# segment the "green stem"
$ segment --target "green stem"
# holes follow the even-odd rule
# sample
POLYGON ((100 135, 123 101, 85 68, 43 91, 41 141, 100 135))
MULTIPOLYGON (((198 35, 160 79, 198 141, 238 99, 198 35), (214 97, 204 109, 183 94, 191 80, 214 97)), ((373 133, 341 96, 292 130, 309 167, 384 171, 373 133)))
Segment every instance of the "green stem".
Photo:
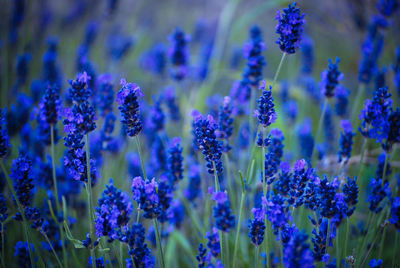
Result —
POLYGON ((257 245, 255 248, 255 260, 254 267, 257 268, 258 266, 258 262, 259 248, 257 245))
POLYGON ((350 220, 348 216, 346 219, 346 228, 345 243, 344 248, 343 252, 344 251, 342 255, 342 259, 346 257, 348 246, 348 240, 350 225, 350 220))
MULTIPOLYGON (((59 200, 58 190, 56 173, 55 156, 55 147, 54 130, 54 126, 52 123, 50 127, 51 137, 51 148, 52 168, 53 183, 54 189, 55 199, 57 211, 57 213, 61 213, 61 208, 59 200)), ((63 258, 66 268, 68 263, 66 250, 64 240, 64 232, 62 224, 58 221, 58 216, 57 218, 57 225, 58 225, 61 237, 62 247, 63 258)))
POLYGON ((331 223, 331 219, 328 220, 327 230, 326 245, 326 253, 328 253, 329 242, 330 238, 330 232, 331 226, 330 228, 331 223))
POLYGON ((4 257, 5 257, 4 250, 5 249, 4 246, 5 242, 4 244, 4 226, 2 222, 1 225, 1 240, 2 244, 1 255, 1 259, 2 267, 6 268, 5 267, 7 266, 5 266, 4 257))
POLYGON ((353 107, 352 111, 351 120, 353 124, 355 123, 356 115, 356 113, 360 110, 358 109, 360 102, 360 101, 363 95, 363 93, 365 89, 365 85, 364 83, 360 83, 358 88, 356 98, 353 107))
POLYGON ((141 211, 140 206, 139 204, 137 211, 137 215, 136 224, 138 224, 140 219, 140 213, 141 211))
POLYGON ((230 259, 229 244, 229 236, 228 238, 229 233, 223 233, 223 234, 225 245, 226 255, 225 253, 226 264, 227 262, 226 267, 231 267, 230 263, 230 259))
MULTIPOLYGON (((263 142, 262 151, 262 155, 261 159, 262 163, 262 175, 263 193, 264 197, 266 197, 266 187, 265 168, 265 151, 264 140, 263 142)), ((269 250, 268 231, 268 226, 267 217, 266 215, 264 219, 266 228, 265 233, 265 242, 264 240, 267 258, 267 268, 270 268, 269 254, 269 250)), ((262 127, 262 138, 265 139, 266 135, 266 128, 264 127, 262 127)))
POLYGON ((92 267, 96 267, 97 266, 96 261, 96 256, 94 250, 95 249, 90 249, 90 253, 92 260, 92 267))
MULTIPOLYGON (((213 161, 214 176, 215 180, 215 190, 216 192, 220 191, 220 188, 218 176, 216 168, 215 162, 213 161)), ((226 263, 224 259, 224 253, 223 240, 223 236, 222 231, 219 230, 220 247, 221 249, 221 258, 224 265, 226 265, 226 263)))
POLYGON ((141 163, 142 170, 143 174, 145 180, 147 180, 147 176, 145 168, 144 161, 142 154, 141 146, 140 141, 138 137, 139 136, 135 136, 135 139, 138 151, 139 156, 141 163))
POLYGON ((119 251, 120 255, 119 253, 119 260, 120 268, 123 268, 124 267, 123 262, 123 244, 120 240, 119 245, 120 243, 119 251))
MULTIPOLYGON (((85 183, 87 194, 87 200, 89 208, 89 213, 88 211, 89 217, 90 236, 93 242, 95 239, 94 228, 93 223, 94 225, 93 214, 92 191, 91 178, 91 174, 90 169, 91 171, 90 162, 90 149, 88 132, 85 136, 86 147, 86 151, 87 171, 87 178, 88 182, 86 183, 85 183)), ((91 253, 92 259, 92 267, 96 268, 96 262, 95 257, 92 256, 93 255, 94 255, 93 249, 91 249, 90 252, 91 253)))
POLYGON ((387 168, 388 162, 388 157, 389 159, 387 152, 385 152, 385 159, 383 172, 382 177, 382 186, 384 186, 384 183, 386 175, 387 168))
POLYGON ((326 111, 328 104, 328 98, 325 98, 323 105, 323 106, 321 114, 319 121, 319 122, 316 134, 315 139, 313 151, 312 159, 317 159, 316 157, 316 153, 317 145, 319 141, 320 135, 321 135, 322 125, 326 111))
POLYGON ((360 155, 360 159, 359 166, 357 174, 357 178, 359 178, 363 169, 363 162, 365 154, 365 153, 367 146, 368 139, 364 137, 364 138, 362 146, 360 155))
POLYGON ((46 233, 41 229, 40 231, 43 236, 44 236, 50 247, 60 267, 64 267, 63 266, 55 250, 54 249, 54 248, 51 243, 51 242, 48 237, 46 233))
POLYGON ((399 232, 397 231, 395 236, 395 240, 394 253, 391 255, 393 255, 392 258, 392 267, 395 267, 396 261, 396 260, 398 257, 397 252, 399 236, 399 232))
POLYGON ((282 66, 285 58, 286 57, 286 53, 284 51, 280 60, 280 62, 276 71, 274 77, 271 87, 273 88, 276 82, 280 72, 282 66))
POLYGON ((0 160, 0 164, 4 174, 5 175, 8 186, 17 204, 18 209, 23 219, 23 224, 24 234, 25 238, 28 243, 29 253, 32 268, 33 266, 34 268, 34 263, 33 252, 31 248, 30 240, 28 234, 28 227, 27 229, 28 224, 24 211, 18 199, 14 188, 11 180, 5 167, 3 162, 1 161, 0 160))
POLYGON ((160 262, 160 268, 165 268, 164 256, 162 247, 161 243, 161 239, 159 230, 157 218, 153 218, 154 226, 156 233, 156 241, 159 254, 160 262))
POLYGON ((224 156, 226 164, 227 176, 229 192, 231 193, 231 196, 233 200, 232 201, 231 199, 233 208, 231 209, 236 210, 237 203, 236 205, 237 200, 235 197, 233 189, 233 185, 234 181, 232 180, 231 173, 230 162, 228 154, 228 152, 227 152, 223 154, 225 155, 224 156))
POLYGON ((242 192, 241 200, 240 203, 239 216, 236 233, 234 249, 233 262, 233 266, 234 268, 236 267, 237 259, 238 246, 239 242, 240 230, 242 221, 243 213, 243 209, 245 197, 245 192, 242 192))
MULTIPOLYGON (((382 238, 380 243, 379 250, 378 259, 381 259, 383 251, 383 249, 385 245, 384 243, 385 241, 387 230, 387 228, 384 228, 382 238)), ((390 212, 389 208, 386 213, 386 215, 384 219, 384 222, 387 218, 388 219, 390 212)))
POLYGON ((212 162, 214 171, 215 186, 215 190, 216 192, 221 190, 220 189, 220 188, 218 176, 215 163, 214 161, 212 162))

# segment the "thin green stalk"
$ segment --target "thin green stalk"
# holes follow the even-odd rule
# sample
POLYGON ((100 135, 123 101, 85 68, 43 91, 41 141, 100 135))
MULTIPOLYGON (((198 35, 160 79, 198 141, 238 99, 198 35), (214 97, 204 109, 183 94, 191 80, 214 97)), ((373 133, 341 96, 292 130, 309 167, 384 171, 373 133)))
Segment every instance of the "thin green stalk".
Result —
POLYGON ((0 164, 4 174, 5 175, 8 186, 17 204, 18 209, 23 219, 23 224, 24 234, 25 238, 28 243, 29 253, 31 264, 32 268, 34 265, 33 251, 32 251, 30 242, 28 234, 27 223, 27 219, 26 219, 24 211, 18 199, 14 188, 11 180, 5 167, 3 162, 1 161, 0 160, 0 164))
MULTIPOLYGON (((375 238, 370 246, 369 250, 367 252, 366 256, 365 256, 363 261, 359 267, 365 267, 363 266, 365 262, 368 258, 369 255, 373 248, 375 244, 377 239, 378 239, 378 236, 375 236, 375 238)), ((380 228, 382 228, 381 226, 380 228)))
MULTIPOLYGON (((382 238, 380 243, 379 250, 378 259, 381 259, 383 251, 385 239, 386 238, 387 228, 384 228, 382 238)), ((386 215, 384 219, 385 222, 385 219, 388 219, 390 212, 389 208, 386 213, 386 215)))
POLYGON ((365 90, 365 85, 364 83, 360 83, 358 88, 356 98, 353 107, 351 117, 351 122, 354 123, 356 118, 356 115, 359 110, 358 108, 360 103, 360 101, 363 95, 363 93, 365 90))
MULTIPOLYGON (((87 198, 89 209, 89 213, 88 211, 89 217, 90 236, 93 242, 95 240, 94 227, 93 211, 92 192, 91 178, 90 155, 90 149, 88 133, 85 136, 86 147, 87 175, 88 182, 86 183, 85 183, 87 194, 87 198)), ((91 253, 92 259, 92 267, 96 268, 96 263, 95 259, 92 255, 94 255, 93 249, 91 249, 90 252, 91 253)))
POLYGON ((4 246, 4 226, 2 222, 1 225, 1 238, 2 242, 1 240, 2 244, 1 255, 1 259, 2 267, 6 268, 5 267, 7 266, 5 266, 4 257, 5 257, 4 250, 5 249, 4 246))
POLYGON ((135 136, 135 139, 138 151, 139 156, 141 163, 142 170, 144 177, 145 180, 147 180, 147 176, 144 163, 144 159, 143 159, 141 147, 139 138, 137 137, 139 136, 135 136))
POLYGON ((258 266, 258 262, 259 248, 257 245, 255 248, 255 260, 254 267, 257 268, 258 266))
POLYGON ((229 236, 228 238, 229 233, 223 233, 223 234, 225 245, 226 255, 225 253, 226 264, 227 262, 226 266, 228 267, 232 267, 230 265, 230 260, 229 243, 229 236))
POLYGON ((244 202, 246 193, 244 192, 242 192, 241 200, 240 203, 239 216, 236 233, 235 243, 234 248, 233 263, 233 267, 235 268, 237 263, 237 255, 239 240, 241 224, 242 223, 243 211, 244 202))
POLYGON ((94 250, 95 249, 90 249, 90 253, 92 260, 92 267, 95 267, 96 268, 97 264, 96 263, 96 256, 94 250))
MULTIPOLYGON (((59 204, 59 199, 57 181, 56 173, 55 156, 55 147, 54 130, 54 126, 52 123, 50 127, 51 137, 51 148, 52 168, 53 183, 54 189, 55 199, 57 211, 59 214, 61 210, 60 202, 59 204)), ((63 227, 61 223, 57 221, 57 225, 58 225, 61 237, 63 258, 66 268, 68 265, 68 261, 67 256, 64 239, 64 232, 63 227)))
POLYGON ((255 118, 254 120, 253 112, 255 109, 255 105, 257 101, 257 94, 256 96, 257 91, 256 90, 252 90, 252 87, 251 89, 251 93, 249 107, 249 133, 248 152, 248 156, 251 157, 252 149, 253 134, 254 124, 255 118))
POLYGON ((388 154, 389 153, 385 152, 385 159, 383 172, 382 177, 382 186, 384 186, 384 183, 386 175, 388 160, 389 156, 388 158, 388 154))
POLYGON ((336 248, 335 252, 336 256, 336 266, 339 267, 341 259, 340 252, 340 246, 339 241, 340 235, 341 231, 340 233, 340 228, 337 228, 336 233, 337 233, 336 236, 336 248))
POLYGON ((138 224, 140 219, 140 211, 141 213, 140 204, 138 207, 137 215, 136 224, 138 224))
MULTIPOLYGON (((265 198, 266 196, 266 186, 265 169, 265 151, 264 140, 263 142, 262 151, 262 155, 261 159, 262 163, 262 174, 263 178, 262 182, 263 186, 263 193, 265 198)), ((263 139, 265 139, 266 133, 266 128, 264 127, 262 127, 262 135, 263 139)))
POLYGON ((160 266, 161 268, 165 268, 164 256, 162 247, 160 234, 158 224, 157 218, 154 218, 153 220, 154 226, 156 233, 156 239, 157 247, 159 254, 160 262, 160 266))
POLYGON ((359 166, 357 174, 357 178, 361 177, 360 176, 364 165, 363 164, 364 157, 367 146, 368 139, 364 137, 363 144, 361 149, 360 158, 359 166))
POLYGON ((319 141, 320 135, 321 135, 322 125, 326 111, 328 104, 328 98, 325 98, 321 114, 319 121, 317 130, 315 138, 314 146, 313 150, 312 159, 315 159, 316 161, 316 151, 317 145, 319 141))
POLYGON ((328 253, 328 250, 330 237, 331 221, 331 220, 329 217, 327 229, 326 244, 326 253, 328 253))
MULTIPOLYGON (((214 176, 215 180, 215 190, 216 192, 220 191, 220 188, 218 176, 216 168, 215 162, 213 161, 214 176)), ((221 258, 224 265, 226 265, 226 263, 224 259, 224 253, 223 238, 222 231, 219 230, 220 247, 221 249, 221 258)))
POLYGON ((285 58, 286 57, 286 53, 284 51, 280 60, 280 62, 274 76, 274 78, 271 86, 273 90, 273 88, 276 82, 280 72, 282 66, 285 58))
POLYGON ((229 192, 230 192, 232 200, 233 198, 235 199, 230 201, 232 201, 232 209, 236 210, 237 203, 236 205, 237 199, 233 197, 235 197, 233 189, 233 185, 234 181, 232 180, 231 173, 230 162, 228 154, 228 152, 227 152, 223 154, 225 155, 224 156, 226 164, 227 176, 229 192))
POLYGON ((51 242, 48 237, 46 233, 41 229, 40 231, 43 236, 44 236, 50 247, 57 261, 59 266, 62 267, 63 267, 63 266, 55 250, 54 249, 54 248, 51 243, 51 242))
POLYGON ((346 228, 345 243, 344 248, 343 252, 344 251, 342 255, 342 259, 346 257, 348 248, 348 241, 349 237, 348 237, 350 234, 349 230, 350 228, 350 220, 348 216, 346 219, 346 228))
POLYGON ((119 245, 120 243, 119 248, 119 254, 120 252, 119 256, 119 260, 120 268, 123 268, 124 267, 123 262, 123 244, 120 240, 119 245))
POLYGON ((395 240, 394 253, 391 255, 393 255, 392 258, 392 267, 395 267, 396 261, 396 260, 398 257, 399 256, 395 254, 399 251, 397 250, 398 248, 399 232, 397 231, 395 236, 395 240))

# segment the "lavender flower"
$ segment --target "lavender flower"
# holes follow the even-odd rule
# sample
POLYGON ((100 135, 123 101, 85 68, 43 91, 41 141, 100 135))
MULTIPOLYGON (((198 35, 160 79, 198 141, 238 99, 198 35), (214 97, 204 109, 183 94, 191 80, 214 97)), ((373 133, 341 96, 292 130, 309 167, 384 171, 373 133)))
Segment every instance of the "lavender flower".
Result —
POLYGON ((242 81, 246 84, 250 84, 251 86, 258 87, 260 82, 262 78, 262 69, 266 64, 264 57, 261 52, 265 50, 265 44, 263 41, 261 31, 258 26, 253 26, 250 31, 251 41, 245 44, 244 49, 244 56, 247 60, 247 63, 243 73, 243 77, 242 81))
POLYGON ((340 62, 340 58, 336 57, 336 63, 332 63, 331 59, 329 59, 329 62, 328 69, 326 70, 321 73, 321 93, 325 95, 328 98, 332 98, 335 94, 335 90, 339 85, 339 81, 343 79, 343 75, 338 68, 338 63, 340 62))
POLYGON ((128 223, 130 219, 130 215, 133 210, 133 206, 129 199, 128 195, 115 187, 111 178, 107 186, 98 202, 99 207, 96 207, 95 212, 96 217, 95 222, 96 235, 99 237, 104 236, 108 236, 111 241, 118 238, 118 230, 125 227, 128 223))
POLYGON ((355 134, 352 130, 351 122, 348 120, 341 120, 341 125, 343 129, 343 132, 341 132, 340 137, 340 148, 338 154, 338 162, 341 163, 346 164, 350 158, 351 156, 352 147, 353 143, 353 137, 355 134))
MULTIPOLYGON (((29 249, 28 242, 26 242, 18 241, 15 246, 15 251, 14 256, 16 259, 17 263, 19 267, 32 267, 36 265, 34 264, 32 264, 29 255, 30 254, 29 249)), ((31 243, 30 247, 33 251, 33 246, 31 243)))
POLYGON ((281 172, 279 173, 278 178, 275 183, 274 185, 276 190, 281 194, 284 196, 287 196, 289 192, 289 185, 292 175, 290 171, 290 164, 287 162, 281 162, 280 167, 281 172))
POLYGON ((165 102, 168 108, 169 114, 172 121, 179 121, 180 119, 180 111, 177 97, 175 91, 173 87, 167 87, 164 92, 165 102))
POLYGON ((218 126, 215 121, 211 115, 209 115, 205 118, 201 114, 195 116, 195 120, 194 125, 195 128, 194 133, 198 147, 201 149, 207 163, 208 173, 213 174, 217 171, 217 174, 222 174, 223 168, 221 159, 222 153, 222 143, 216 139, 216 131, 218 126), (216 169, 214 171, 214 164, 216 169))
POLYGON ((310 118, 305 118, 299 130, 298 137, 300 148, 300 155, 304 158, 308 160, 311 158, 314 146, 314 139, 312 135, 312 123, 310 118))
POLYGON ((335 94, 336 99, 335 108, 336 115, 343 117, 347 114, 347 110, 349 101, 348 99, 349 95, 350 94, 348 90, 341 86, 336 89, 335 94))
POLYGON ((389 121, 390 112, 392 108, 392 104, 391 93, 388 92, 388 87, 383 87, 385 88, 380 88, 374 91, 374 95, 372 101, 370 99, 366 99, 364 111, 363 109, 359 117, 362 122, 359 130, 364 137, 376 139, 380 142, 387 138, 388 130, 390 126, 389 121))
POLYGON ((276 19, 278 21, 278 25, 276 27, 276 33, 280 35, 280 36, 276 42, 279 46, 283 53, 294 54, 300 43, 303 30, 303 25, 305 22, 304 18, 305 14, 301 14, 300 9, 296 7, 296 2, 291 5, 289 3, 288 8, 283 9, 283 14, 278 9, 276 19))
POLYGON ((23 208, 28 207, 31 205, 33 197, 33 190, 34 186, 32 172, 32 161, 25 156, 21 155, 21 156, 13 161, 10 177, 13 178, 16 197, 23 208))
POLYGON ((308 235, 302 232, 296 232, 290 239, 284 251, 283 262, 286 267, 291 268, 304 267, 311 268, 315 267, 312 252, 309 248, 309 244, 307 243, 308 235))
POLYGON ((263 196, 262 199, 262 205, 268 220, 272 223, 272 228, 274 229, 274 233, 277 234, 280 229, 284 228, 285 225, 291 218, 288 208, 288 207, 285 203, 286 199, 281 196, 282 195, 277 194, 272 196, 267 199, 267 198, 263 196))
POLYGON ((216 206, 214 206, 213 210, 213 214, 216 221, 216 227, 220 230, 224 232, 229 232, 229 230, 235 226, 235 219, 234 215, 230 214, 232 213, 229 200, 228 201, 228 197, 226 193, 221 191, 217 192, 214 192, 211 188, 212 194, 212 200, 216 201, 216 206))
POLYGON ((280 164, 282 156, 283 156, 283 147, 284 147, 283 143, 284 137, 282 132, 278 129, 272 129, 271 132, 271 141, 268 148, 268 151, 265 156, 265 174, 267 181, 268 184, 271 184, 275 179, 275 175, 278 171, 278 168, 280 164))
POLYGON ((214 258, 217 258, 219 255, 221 251, 220 244, 219 233, 217 228, 213 227, 212 230, 212 232, 208 232, 206 233, 206 237, 208 241, 207 243, 207 247, 214 258))
POLYGON ((182 153, 183 149, 181 146, 181 138, 175 137, 170 144, 170 148, 168 150, 168 170, 170 175, 170 179, 173 185, 178 184, 176 183, 183 179, 183 158, 182 153))
POLYGON ((306 160, 302 159, 296 162, 294 166, 294 170, 292 179, 289 183, 289 189, 290 187, 289 193, 290 197, 289 202, 291 204, 295 207, 298 207, 302 205, 304 201, 304 195, 305 187, 309 179, 310 180, 313 176, 313 169, 311 168, 307 168, 306 160))
POLYGON ((259 88, 262 90, 262 94, 258 100, 257 99, 258 104, 258 108, 255 112, 255 116, 257 117, 260 124, 265 128, 267 127, 276 121, 277 117, 274 106, 274 100, 272 96, 272 92, 271 89, 272 89, 271 85, 267 91, 266 86, 266 81, 263 81, 263 85, 259 88))
POLYGON ((264 239, 265 227, 266 229, 264 221, 265 213, 263 209, 259 208, 253 208, 252 211, 254 218, 253 220, 249 220, 249 231, 248 235, 250 238, 252 243, 256 246, 257 246, 261 245, 264 239))
POLYGON ((41 101, 39 105, 40 111, 40 119, 50 125, 54 126, 61 117, 61 115, 62 103, 59 95, 57 90, 53 87, 48 86, 41 101))
POLYGON ((198 266, 199 268, 203 268, 206 267, 206 264, 209 260, 209 258, 207 254, 207 249, 201 242, 199 245, 199 255, 196 256, 197 261, 199 262, 198 266))
POLYGON ((394 225, 396 229, 400 232, 400 197, 396 197, 392 202, 391 207, 391 214, 390 223, 394 225))
POLYGON ((389 182, 385 181, 383 185, 382 183, 382 179, 376 180, 378 179, 372 179, 369 185, 370 190, 370 194, 368 195, 369 209, 370 210, 376 214, 380 212, 383 208, 381 204, 385 197, 389 195, 390 191, 389 182))
POLYGON ((113 109, 114 95, 114 93, 112 81, 112 76, 109 74, 102 74, 104 75, 100 75, 97 79, 97 89, 96 106, 98 109, 101 117, 102 116, 103 117, 109 113, 111 113, 113 109))
POLYGON ((189 177, 189 183, 187 187, 188 188, 184 190, 184 194, 187 199, 192 202, 198 197, 200 196, 201 192, 201 169, 200 165, 196 164, 192 164, 190 167, 189 172, 188 179, 189 177))
POLYGON ((144 96, 140 89, 136 84, 131 83, 127 83, 125 79, 121 79, 121 83, 122 87, 120 91, 118 92, 117 97, 117 102, 121 105, 117 108, 121 111, 121 122, 125 127, 125 131, 128 136, 133 137, 137 136, 143 128, 143 125, 140 119, 140 115, 138 98, 144 96))
POLYGON ((173 34, 169 37, 170 43, 171 41, 171 46, 168 52, 171 62, 172 66, 171 73, 172 78, 178 81, 183 80, 187 76, 188 72, 188 50, 187 46, 190 39, 190 37, 185 34, 180 28, 176 28, 173 34))
POLYGON ((158 209, 160 213, 159 217, 158 215, 158 220, 162 223, 168 221, 171 216, 169 209, 171 204, 172 198, 172 189, 170 181, 169 181, 167 176, 162 175, 160 178, 157 188, 156 192, 158 197, 158 209))
POLYGON ((342 190, 343 193, 345 197, 344 196, 344 201, 350 206, 355 206, 358 202, 358 197, 359 189, 357 184, 356 181, 357 178, 354 178, 352 181, 349 176, 347 179, 347 183, 343 185, 342 190))
POLYGON ((387 134, 386 141, 382 146, 385 151, 390 152, 395 144, 400 142, 400 109, 398 108, 397 107, 396 111, 391 112, 388 118, 389 129, 388 130, 387 134))
POLYGON ((159 132, 163 130, 164 129, 165 119, 165 115, 161 107, 161 98, 156 99, 155 97, 154 99, 154 104, 151 108, 149 115, 149 125, 150 127, 152 132, 159 132))
POLYGON ((312 39, 307 35, 306 34, 301 42, 301 46, 302 66, 302 73, 308 75, 312 73, 313 72, 314 62, 314 43, 312 39))
POLYGON ((379 12, 383 15, 387 17, 389 17, 396 12, 400 5, 399 4, 397 0, 379 0, 376 6, 379 12))
POLYGON ((378 259, 378 260, 374 258, 375 259, 370 260, 369 265, 372 268, 380 268, 383 263, 384 262, 380 259, 378 259))
POLYGON ((229 143, 229 138, 232 136, 233 132, 233 127, 234 119, 232 115, 232 112, 231 101, 230 97, 226 96, 225 98, 224 96, 224 101, 222 106, 220 106, 219 116, 218 129, 217 136, 224 141, 223 147, 223 151, 225 152, 229 152, 232 148, 229 143))
POLYGON ((378 179, 382 179, 385 167, 385 161, 387 161, 386 166, 386 168, 385 177, 389 176, 392 172, 391 163, 390 165, 389 157, 390 157, 385 151, 378 156, 378 163, 376 171, 376 178, 378 179), (385 158, 388 157, 388 159, 385 158))
POLYGON ((124 243, 128 244, 129 248, 128 254, 133 258, 134 263, 133 264, 131 258, 127 259, 127 267, 142 267, 149 268, 155 266, 155 262, 150 250, 145 242, 145 229, 141 223, 136 223, 131 226, 123 235, 120 239, 124 243))
POLYGON ((0 109, 0 158, 4 158, 8 155, 9 151, 9 149, 11 146, 9 142, 9 138, 5 120, 2 109, 0 109))
MULTIPOLYGON (((8 217, 8 213, 7 202, 2 193, 0 193, 0 223, 3 223, 8 217)), ((0 231, 3 232, 2 228, 0 231)), ((4 235, 3 233, 2 235, 4 235)))
MULTIPOLYGON (((101 268, 105 268, 106 266, 105 267, 104 257, 102 256, 99 258, 95 258, 96 267, 101 268)), ((92 257, 91 256, 89 257, 88 266, 91 267, 92 267, 93 263, 92 257)))
POLYGON ((338 209, 335 203, 336 194, 336 190, 338 189, 340 183, 339 182, 336 177, 333 181, 328 181, 328 180, 325 174, 324 178, 320 182, 318 193, 318 197, 317 206, 319 212, 321 216, 328 218, 332 218, 333 217, 338 213, 338 209))
POLYGON ((42 59, 43 64, 42 79, 47 85, 54 85, 56 89, 61 89, 62 87, 62 77, 61 73, 60 68, 57 61, 58 55, 58 40, 55 38, 49 38, 47 41, 48 46, 47 50, 43 56, 43 61, 42 59))
POLYGON ((132 188, 133 198, 137 203, 140 208, 144 210, 144 217, 151 219, 157 217, 160 213, 159 201, 160 202, 156 189, 158 185, 154 178, 150 181, 144 181, 142 177, 135 177, 132 182, 132 188))

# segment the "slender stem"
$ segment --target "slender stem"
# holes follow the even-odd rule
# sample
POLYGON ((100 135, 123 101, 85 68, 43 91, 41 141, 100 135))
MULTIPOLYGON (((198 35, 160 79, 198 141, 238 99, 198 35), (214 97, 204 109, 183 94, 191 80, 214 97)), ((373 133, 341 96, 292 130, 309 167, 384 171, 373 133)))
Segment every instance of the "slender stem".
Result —
POLYGON ((252 146, 254 126, 254 122, 255 120, 253 114, 257 100, 257 94, 256 96, 257 90, 252 90, 252 88, 251 87, 251 92, 249 108, 249 133, 248 152, 248 156, 251 157, 252 150, 252 146))
POLYGON ((345 241, 344 250, 344 254, 342 254, 342 257, 346 257, 348 246, 348 240, 350 225, 350 220, 348 216, 346 219, 346 230, 345 241))
POLYGON ((97 265, 96 260, 96 256, 94 250, 95 249, 90 249, 90 253, 92 260, 92 267, 95 267, 96 268, 97 265))
POLYGON ((41 229, 40 231, 43 236, 44 236, 50 247, 60 267, 64 267, 63 266, 54 248, 51 243, 51 242, 48 237, 46 233, 41 229))
MULTIPOLYGON (((52 170, 53 182, 55 199, 57 211, 57 213, 61 213, 61 208, 59 200, 58 190, 56 173, 55 156, 55 145, 54 130, 54 126, 52 123, 50 127, 51 137, 51 150, 52 166, 52 170)), ((57 225, 58 225, 61 237, 63 259, 65 263, 65 266, 67 266, 68 261, 67 259, 67 255, 64 240, 64 232, 62 224, 58 220, 58 214, 57 216, 57 225)))
POLYGON ((145 168, 144 161, 142 154, 141 146, 140 141, 138 137, 139 136, 135 136, 135 139, 138 151, 139 156, 141 163, 142 170, 144 177, 145 180, 147 180, 147 176, 145 168))
POLYGON ((226 253, 225 257, 226 261, 226 267, 231 267, 230 263, 230 259, 229 244, 229 236, 228 238, 229 233, 223 233, 224 240, 225 244, 226 253))
POLYGON ((156 241, 159 254, 160 262, 160 266, 161 268, 165 268, 164 256, 162 247, 160 234, 158 224, 157 218, 154 218, 153 220, 156 233, 156 241))
POLYGON ((5 267, 7 266, 5 266, 4 257, 5 257, 4 250, 4 226, 2 222, 1 225, 1 240, 2 244, 1 255, 1 259, 2 267, 6 268, 5 267))
POLYGON ((384 183, 386 175, 387 168, 388 162, 388 154, 389 153, 385 152, 385 159, 383 172, 382 177, 382 186, 384 186, 384 183))
POLYGON ((375 244, 377 239, 378 239, 379 235, 378 237, 377 235, 370 246, 369 250, 367 252, 366 256, 365 256, 363 261, 359 267, 363 267, 363 265, 367 259, 375 244))
POLYGON ((364 165, 363 166, 363 162, 365 154, 365 153, 367 146, 368 139, 364 137, 363 144, 361 150, 359 166, 357 174, 357 178, 361 177, 360 176, 364 165))
POLYGON ((240 202, 239 217, 237 226, 235 242, 234 249, 233 262, 233 266, 234 268, 236 267, 237 259, 237 254, 239 241, 240 231, 242 221, 243 213, 243 207, 246 193, 244 192, 242 192, 241 200, 240 202))
MULTIPOLYGON (((379 250, 378 259, 381 259, 383 251, 385 241, 387 230, 387 228, 384 228, 382 238, 380 243, 379 250)), ((390 210, 388 209, 386 213, 386 216, 384 218, 384 222, 389 216, 390 210)))
MULTIPOLYGON (((262 162, 262 172, 263 194, 265 198, 266 196, 266 189, 265 162, 265 146, 264 141, 263 139, 262 154, 261 160, 262 162)), ((268 255, 269 254, 269 250, 268 231, 268 226, 267 217, 265 214, 264 220, 266 228, 265 233, 265 242, 264 240, 266 250, 267 258, 267 268, 271 267, 270 266, 270 263, 268 255)), ((266 135, 266 128, 264 127, 262 127, 262 138, 265 139, 266 135)))
MULTIPOLYGON (((85 182, 87 194, 87 198, 89 209, 89 213, 88 211, 89 217, 90 236, 93 242, 95 240, 94 227, 93 211, 92 194, 91 170, 90 163, 90 150, 89 139, 88 132, 85 136, 86 142, 86 151, 87 171, 87 178, 88 182, 86 184, 85 182)), ((94 256, 93 258, 94 253, 93 249, 90 250, 90 251, 92 258, 92 267, 96 268, 96 261, 94 256)))
POLYGON ((341 260, 340 251, 341 251, 340 248, 339 240, 340 238, 340 228, 337 228, 336 231, 336 248, 335 252, 336 256, 336 265, 338 268, 341 260))
POLYGON ((286 57, 286 53, 284 52, 283 52, 280 62, 276 71, 274 77, 271 87, 273 88, 276 82, 280 72, 282 66, 285 58, 286 57))
POLYGON ((141 211, 140 206, 139 204, 137 211, 137 215, 136 224, 138 224, 140 219, 140 213, 141 211))
POLYGON ((17 204, 18 209, 23 219, 23 226, 24 234, 25 238, 28 243, 29 253, 32 268, 33 266, 34 268, 34 263, 33 252, 31 248, 30 240, 28 235, 27 220, 25 216, 24 210, 21 205, 17 196, 11 180, 5 167, 3 162, 1 161, 0 160, 0 164, 4 174, 5 175, 8 186, 17 204))
POLYGON ((226 164, 227 176, 229 192, 231 193, 231 197, 235 199, 230 201, 232 201, 232 204, 234 210, 235 210, 237 205, 236 202, 237 202, 236 195, 234 195, 233 188, 233 186, 234 180, 232 180, 231 173, 230 162, 228 154, 228 152, 227 152, 223 154, 225 155, 224 156, 226 164))
POLYGON ((257 245, 255 248, 255 258, 254 267, 257 268, 258 266, 258 262, 259 248, 257 245))
POLYGON ((316 134, 315 139, 313 151, 312 159, 316 159, 316 151, 317 145, 319 141, 320 135, 321 135, 322 125, 326 111, 328 104, 328 98, 325 98, 323 105, 323 106, 321 114, 319 121, 319 122, 316 134))
POLYGON ((215 191, 220 191, 220 188, 218 176, 215 163, 214 161, 212 162, 214 171, 215 185, 215 191))
POLYGON ((395 237, 394 253, 391 255, 393 255, 392 258, 392 267, 395 267, 396 260, 398 257, 399 256, 395 254, 399 251, 397 250, 398 248, 399 233, 397 230, 395 237))
POLYGON ((123 244, 120 240, 119 245, 120 243, 119 248, 119 254, 120 252, 119 256, 119 260, 120 268, 123 268, 124 267, 123 262, 123 244))
POLYGON ((329 219, 328 222, 327 230, 326 243, 326 253, 328 253, 329 242, 330 238, 330 232, 331 226, 330 228, 331 223, 331 219, 329 219))
POLYGON ((363 95, 363 93, 365 90, 365 85, 364 83, 360 83, 358 88, 356 98, 353 107, 352 111, 351 118, 352 123, 354 123, 356 118, 356 113, 360 110, 358 109, 360 102, 360 101, 363 95))

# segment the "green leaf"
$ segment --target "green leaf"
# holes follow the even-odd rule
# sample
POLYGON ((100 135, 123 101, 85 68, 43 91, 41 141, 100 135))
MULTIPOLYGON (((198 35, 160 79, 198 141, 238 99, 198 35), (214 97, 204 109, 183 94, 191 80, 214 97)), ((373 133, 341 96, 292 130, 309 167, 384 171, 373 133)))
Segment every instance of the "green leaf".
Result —
POLYGON ((253 159, 251 163, 251 164, 248 176, 249 179, 247 185, 251 185, 254 179, 253 173, 254 174, 255 159, 253 159))
POLYGON ((239 172, 238 170, 241 181, 242 189, 242 193, 245 193, 245 184, 242 172, 239 170, 239 172))
POLYGON ((77 239, 73 238, 72 234, 66 221, 64 221, 64 227, 66 231, 66 233, 65 233, 68 240, 69 240, 74 244, 75 248, 85 248, 85 245, 84 247, 82 242, 83 241, 81 241, 77 239))

